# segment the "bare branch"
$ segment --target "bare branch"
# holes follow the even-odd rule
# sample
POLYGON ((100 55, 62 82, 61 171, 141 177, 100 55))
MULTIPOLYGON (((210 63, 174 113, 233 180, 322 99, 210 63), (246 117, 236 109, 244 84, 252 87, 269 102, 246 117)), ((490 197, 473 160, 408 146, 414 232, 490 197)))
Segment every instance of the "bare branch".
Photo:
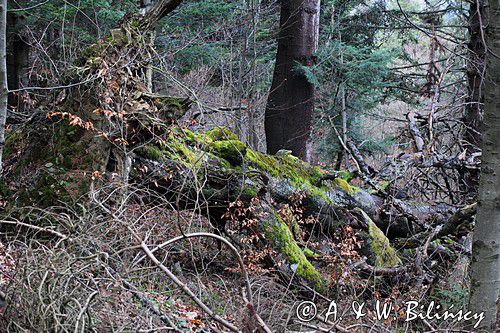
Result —
POLYGON ((178 286, 197 304, 200 308, 212 318, 230 330, 234 332, 240 332, 239 328, 235 326, 215 313, 198 298, 193 292, 181 281, 165 266, 156 258, 147 245, 143 242, 141 242, 141 246, 144 251, 151 260, 178 286))

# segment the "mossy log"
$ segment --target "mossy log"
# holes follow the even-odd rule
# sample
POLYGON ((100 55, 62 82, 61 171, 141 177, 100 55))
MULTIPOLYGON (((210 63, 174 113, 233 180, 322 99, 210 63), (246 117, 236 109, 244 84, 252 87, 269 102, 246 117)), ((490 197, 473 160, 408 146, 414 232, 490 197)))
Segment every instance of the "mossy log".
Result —
POLYGON ((363 241, 363 254, 367 256, 369 263, 377 267, 395 267, 401 264, 401 260, 383 230, 391 229, 393 234, 405 236, 429 225, 444 221, 452 210, 447 207, 436 207, 414 203, 401 203, 405 211, 387 209, 383 198, 352 185, 347 180, 349 176, 339 172, 339 177, 321 182, 327 172, 300 160, 284 150, 273 156, 251 150, 232 133, 225 128, 216 128, 206 133, 198 133, 175 127, 165 138, 149 144, 138 150, 134 160, 133 181, 170 197, 182 209, 202 206, 201 211, 207 213, 214 225, 223 230, 225 221, 220 217, 226 212, 230 202, 240 200, 247 204, 256 196, 265 202, 266 212, 261 220, 261 228, 269 242, 289 260, 288 273, 305 279, 317 288, 321 288, 326 283, 310 263, 304 250, 299 247, 288 225, 281 220, 276 211, 283 203, 289 203, 294 194, 302 193, 302 206, 305 216, 313 216, 319 219, 318 232, 332 235, 339 226, 349 224, 357 229, 363 241), (389 221, 393 224, 388 229, 389 221))
MULTIPOLYGON (((266 235, 267 241, 285 257, 290 264, 281 271, 289 276, 294 275, 307 281, 317 288, 321 288, 325 283, 295 239, 289 227, 276 213, 280 205, 289 201, 293 193, 304 193, 303 205, 306 215, 320 217, 322 231, 329 230, 333 233, 336 227, 355 220, 349 213, 350 207, 367 206, 358 204, 352 195, 363 192, 341 179, 320 186, 316 186, 324 171, 303 162, 283 150, 274 157, 251 150, 232 133, 224 128, 216 128, 206 133, 198 133, 179 128, 171 128, 163 139, 158 138, 131 150, 132 167, 130 181, 160 193, 178 205, 178 210, 200 207, 218 228, 224 229, 222 217, 231 202, 239 200, 247 204, 255 197, 261 198, 266 207, 261 215, 261 233, 266 235)), ((62 201, 69 203, 81 200, 91 185, 106 181, 120 169, 118 163, 110 163, 116 157, 110 145, 103 142, 97 143, 93 132, 69 125, 67 120, 53 119, 40 119, 30 125, 10 133, 7 140, 7 171, 10 181, 3 194, 11 203, 11 207, 27 205, 47 206, 62 201)), ((385 262, 385 254, 371 251, 374 263, 392 266, 394 262, 385 262)), ((371 242, 389 244, 372 237, 364 225, 366 232, 368 249, 371 242)), ((380 231, 376 237, 384 234, 380 231)))
MULTIPOLYGON (((137 151, 135 169, 142 170, 141 165, 147 166, 148 176, 140 173, 135 176, 143 182, 146 178, 150 180, 150 185, 172 189, 176 186, 175 179, 183 177, 173 177, 174 180, 166 180, 164 176, 166 171, 189 174, 205 184, 203 192, 207 202, 233 201, 239 199, 246 201, 259 194, 269 194, 274 201, 284 203, 295 193, 300 192, 305 195, 302 203, 306 216, 312 215, 320 217, 326 229, 338 225, 339 216, 344 216, 346 211, 351 211, 357 208, 363 210, 378 227, 397 237, 404 237, 425 230, 428 226, 445 222, 457 210, 447 205, 429 205, 417 202, 398 201, 398 207, 391 207, 382 196, 366 191, 349 183, 349 174, 338 172, 338 177, 324 181, 326 171, 303 162, 286 151, 281 151, 273 156, 251 150, 232 133, 225 128, 216 128, 206 133, 197 133, 178 128, 171 130, 167 138, 147 145, 137 151)), ((186 194, 191 190, 184 185, 186 194)))
MULTIPOLYGON (((284 150, 273 156, 251 150, 226 128, 215 128, 203 134, 177 127, 163 128, 163 134, 157 132, 147 135, 135 135, 130 148, 131 171, 129 181, 159 193, 177 205, 179 210, 197 207, 202 214, 206 214, 215 226, 223 232, 225 222, 222 218, 230 203, 240 199, 247 206, 253 198, 260 198, 263 215, 259 215, 261 232, 268 243, 286 258, 289 264, 280 270, 288 276, 296 276, 318 289, 324 288, 327 283, 311 262, 306 249, 301 247, 289 225, 276 213, 283 204, 289 203, 294 194, 301 193, 303 198, 301 204, 304 216, 313 216, 320 221, 314 232, 332 236, 340 226, 349 225, 357 229, 363 244, 362 253, 367 256, 370 264, 377 267, 396 267, 402 262, 386 236, 388 221, 393 221, 390 230, 406 235, 426 225, 440 223, 448 219, 447 210, 440 207, 404 202, 404 207, 418 223, 410 224, 411 219, 395 209, 388 209, 383 198, 349 183, 349 173, 337 172, 337 177, 325 177, 329 172, 303 162, 284 150)), ((109 163, 117 157, 109 143, 96 142, 95 133, 68 124, 68 120, 45 119, 10 133, 7 139, 7 174, 11 176, 12 184, 9 189, 2 188, 4 197, 8 195, 14 205, 47 205, 62 201, 78 200, 88 189, 91 183, 106 182, 119 170, 119 163, 109 163), (91 178, 99 170, 100 180, 91 178), (38 149, 41 144, 47 149, 38 149)), ((142 133, 139 127, 131 133, 142 133)))

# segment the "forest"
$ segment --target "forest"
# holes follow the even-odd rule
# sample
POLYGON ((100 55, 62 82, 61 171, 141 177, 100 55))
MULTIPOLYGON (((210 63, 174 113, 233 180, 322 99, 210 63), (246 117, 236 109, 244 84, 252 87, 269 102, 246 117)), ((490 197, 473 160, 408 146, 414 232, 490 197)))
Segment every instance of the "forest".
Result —
POLYGON ((365 332, 500 332, 500 0, 0 0, 0 332, 30 333, 89 332, 256 332, 260 333, 365 332))

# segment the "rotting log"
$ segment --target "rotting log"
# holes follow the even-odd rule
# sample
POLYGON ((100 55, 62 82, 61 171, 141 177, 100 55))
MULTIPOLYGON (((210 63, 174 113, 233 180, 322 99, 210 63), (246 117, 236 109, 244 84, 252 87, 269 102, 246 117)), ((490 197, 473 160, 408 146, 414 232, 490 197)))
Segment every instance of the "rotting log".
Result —
POLYGON ((238 200, 249 201, 253 196, 267 194, 277 202, 286 202, 294 193, 301 192, 306 196, 302 202, 305 216, 319 216, 323 222, 323 226, 335 226, 340 216, 345 215, 344 211, 359 208, 366 212, 377 226, 399 237, 405 237, 420 231, 429 226, 444 223, 457 210, 447 205, 434 205, 394 199, 398 205, 392 205, 380 196, 349 184, 344 173, 324 180, 328 172, 308 164, 291 155, 288 151, 281 151, 274 156, 253 151, 237 140, 234 134, 225 129, 216 128, 206 133, 195 133, 185 129, 173 129, 166 140, 147 145, 137 152, 136 170, 148 170, 148 176, 142 175, 135 176, 143 182, 148 179, 150 186, 162 187, 172 192, 191 193, 196 186, 195 182, 176 184, 176 179, 182 179, 181 175, 188 175, 203 183, 204 187, 201 191, 207 201, 211 203, 238 200), (179 173, 178 177, 165 178, 166 171, 179 173))
POLYGON ((293 195, 299 193, 303 194, 302 205, 304 216, 315 216, 320 222, 316 228, 324 234, 333 235, 339 226, 350 225, 367 235, 364 239, 363 253, 368 255, 369 263, 375 267, 397 267, 401 262, 382 230, 393 229, 399 237, 423 231, 427 227, 446 223, 456 210, 446 205, 429 205, 399 201, 396 208, 391 208, 384 199, 350 184, 339 175, 338 179, 330 176, 328 181, 318 182, 325 177, 325 171, 310 165, 293 156, 287 151, 281 151, 273 156, 253 151, 237 140, 234 134, 223 128, 216 128, 206 133, 195 133, 186 129, 172 128, 167 137, 155 143, 151 143, 138 150, 134 160, 133 181, 140 185, 161 193, 177 204, 179 209, 188 209, 196 207, 210 218, 213 225, 223 230, 225 221, 222 216, 227 210, 230 203, 240 199, 247 206, 254 197, 260 198, 264 218, 260 218, 262 230, 269 242, 289 260, 288 274, 302 276, 318 288, 324 283, 315 272, 314 267, 298 247, 289 226, 275 213, 281 205, 288 203, 293 195))
MULTIPOLYGON (((130 183, 134 186, 145 187, 162 195, 176 205, 178 210, 198 208, 200 213, 208 216, 215 227, 224 230, 222 215, 227 211, 230 203, 239 199, 247 205, 254 197, 262 198, 260 213, 258 217, 262 234, 266 235, 266 241, 282 255, 290 264, 281 270, 285 275, 301 277, 319 289, 326 283, 307 258, 287 224, 277 213, 279 206, 289 201, 293 194, 300 192, 305 195, 302 203, 305 216, 316 216, 322 223, 317 227, 324 231, 334 234, 336 227, 350 223, 366 231, 367 249, 373 243, 389 245, 389 241, 374 224, 370 226, 354 216, 349 212, 355 208, 366 210, 368 214, 376 210, 368 199, 371 195, 339 178, 315 186, 324 173, 321 169, 308 165, 287 152, 272 156, 253 151, 237 140, 234 134, 225 129, 216 128, 206 133, 197 133, 174 127, 152 138, 143 135, 133 137, 146 139, 132 148, 130 183)), ((29 126, 10 134, 8 139, 9 161, 8 174, 15 184, 22 184, 20 188, 12 187, 8 194, 14 206, 31 205, 46 206, 55 204, 59 201, 73 202, 84 199, 83 195, 89 188, 115 181, 120 186, 120 180, 112 179, 119 169, 119 163, 113 163, 113 149, 100 149, 97 153, 87 150, 92 147, 95 132, 68 125, 67 120, 54 119, 39 119, 33 126, 39 130, 35 134, 29 134, 29 126), (43 141, 47 148, 41 152, 37 147, 43 141)), ((369 250, 371 264, 392 267, 395 261, 386 261, 386 252, 384 248, 379 254, 369 250)), ((133 133, 143 132, 138 128, 133 133)))
MULTIPOLYGON (((291 203, 291 198, 299 192, 302 196, 301 206, 304 216, 314 217, 318 222, 310 232, 332 237, 339 227, 349 225, 359 232, 362 245, 360 252, 367 257, 369 267, 396 268, 402 263, 389 241, 392 236, 407 237, 441 225, 452 233, 456 218, 463 213, 445 205, 432 205, 400 200, 394 206, 388 198, 384 198, 349 183, 350 176, 344 172, 329 172, 303 162, 286 151, 281 151, 272 156, 251 150, 226 128, 215 128, 205 133, 198 133, 174 126, 156 126, 154 131, 136 116, 129 119, 126 114, 123 119, 129 122, 130 161, 131 165, 129 185, 146 188, 155 192, 171 202, 177 210, 196 209, 198 213, 208 216, 213 226, 223 233, 226 221, 222 217, 233 202, 239 200, 248 206, 255 197, 260 199, 259 213, 252 217, 259 219, 259 234, 265 235, 263 242, 272 246, 288 264, 279 269, 286 278, 295 277, 320 290, 328 283, 309 259, 293 231, 291 221, 286 221, 277 213, 284 204, 291 203)), ((69 120, 53 119, 39 119, 30 129, 37 128, 36 133, 29 133, 29 126, 10 134, 8 138, 8 172, 12 179, 24 181, 24 188, 10 191, 12 203, 23 204, 50 205, 59 201, 78 200, 92 186, 112 183, 121 184, 121 180, 112 177, 120 170, 119 163, 113 163, 113 149, 101 149, 96 152, 88 151, 97 133, 67 124, 69 120), (41 152, 37 147, 43 140, 48 148, 41 152), (100 169, 100 179, 93 173, 100 169), (74 190, 78 195, 71 195, 74 190)))

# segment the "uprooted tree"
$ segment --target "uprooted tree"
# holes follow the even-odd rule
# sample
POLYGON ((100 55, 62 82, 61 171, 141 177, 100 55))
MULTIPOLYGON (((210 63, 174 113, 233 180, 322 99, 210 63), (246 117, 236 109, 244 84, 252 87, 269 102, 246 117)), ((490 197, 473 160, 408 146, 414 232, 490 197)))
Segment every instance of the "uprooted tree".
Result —
MULTIPOLYGON (((253 235, 252 246, 256 248, 270 248, 270 260, 282 279, 327 293, 331 280, 321 272, 322 260, 330 254, 328 249, 311 249, 307 238, 332 240, 342 227, 355 231, 359 261, 355 266, 365 274, 392 278, 397 275, 415 284, 427 283, 434 278, 425 264, 431 253, 440 253, 444 257, 452 255, 446 246, 430 242, 446 236, 449 246, 458 246, 447 235, 460 233, 461 227, 469 225, 475 212, 475 205, 458 208, 444 204, 434 205, 399 199, 387 190, 387 184, 373 182, 367 174, 359 173, 367 189, 353 185, 353 175, 344 171, 328 171, 309 165, 285 150, 280 150, 273 156, 251 150, 232 133, 224 128, 216 128, 205 133, 197 133, 175 125, 176 120, 185 113, 191 102, 188 98, 166 96, 153 93, 148 82, 151 76, 148 72, 153 52, 150 30, 156 21, 174 9, 181 1, 156 1, 152 6, 147 6, 144 14, 129 17, 106 38, 93 45, 67 75, 68 84, 46 103, 47 115, 35 117, 26 125, 9 134, 6 144, 5 173, 12 183, 1 189, 9 195, 10 202, 20 206, 48 206, 63 202, 74 202, 90 191, 90 202, 97 205, 96 189, 114 187, 118 189, 106 192, 106 214, 118 220, 114 212, 136 188, 148 190, 140 202, 153 204, 159 195, 168 201, 175 211, 192 210, 208 218, 213 229, 220 235, 231 237, 230 222, 243 222, 235 229, 242 234, 253 235), (411 258, 404 260, 389 240, 394 240, 399 250, 411 258), (243 208, 234 214, 234 206, 243 208), (410 279, 414 273, 419 279, 410 279)), ((196 302, 210 317, 235 332, 239 328, 226 322, 201 304, 196 302)), ((171 277, 171 272, 155 260, 148 247, 142 242, 142 247, 153 262, 171 277)), ((257 321, 261 330, 268 330, 256 313, 257 321)), ((62 238, 71 243, 71 233, 62 238)), ((87 249, 84 254, 92 257, 92 251, 87 249)))

